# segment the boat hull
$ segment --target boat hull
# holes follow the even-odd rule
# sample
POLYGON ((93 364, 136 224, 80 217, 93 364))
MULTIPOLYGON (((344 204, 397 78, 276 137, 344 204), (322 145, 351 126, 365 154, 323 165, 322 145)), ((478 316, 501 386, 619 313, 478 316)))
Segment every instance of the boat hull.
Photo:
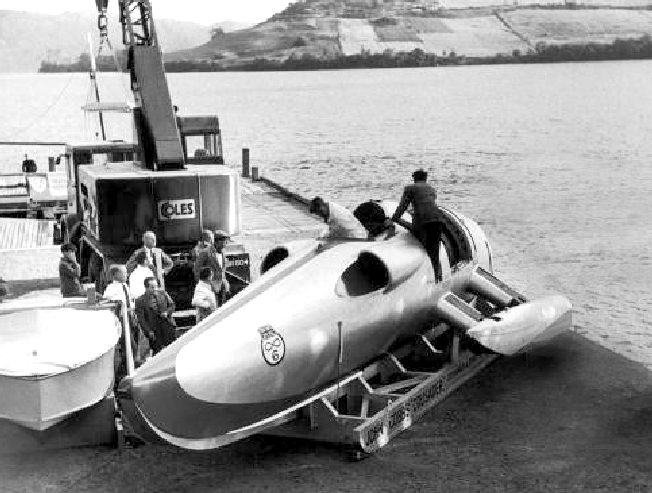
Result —
POLYGON ((65 448, 98 445, 106 445, 115 443, 117 438, 115 422, 115 403, 113 394, 111 393, 97 403, 79 411, 75 412, 44 430, 35 430, 5 419, 0 419, 0 455, 7 454, 27 453, 48 450, 55 450, 65 448))
POLYGON ((296 263, 289 259, 269 271, 254 284, 137 370, 133 378, 122 385, 134 402, 134 407, 157 434, 169 442, 180 440, 204 440, 208 443, 236 429, 246 427, 295 404, 317 389, 352 371, 385 351, 400 338, 416 331, 433 316, 434 308, 429 298, 438 290, 429 258, 417 240, 405 233, 384 243, 347 242, 331 246, 296 263), (363 252, 377 259, 377 266, 382 269, 382 256, 394 249, 403 252, 404 261, 387 266, 386 284, 363 293, 364 282, 352 274, 344 281, 342 275, 363 252), (355 296, 349 292, 355 284, 355 296))
POLYGON ((58 423, 77 411, 94 405, 107 396, 112 390, 114 379, 114 347, 94 360, 74 369, 45 377, 19 377, 0 375, 0 395, 12 397, 0 399, 0 417, 30 429, 43 431, 58 423))
MULTIPOLYGON (((491 276, 491 252, 484 234, 477 224, 462 216, 450 214, 446 220, 458 223, 457 236, 450 235, 449 243, 458 236, 466 240, 439 250, 443 281, 437 282, 430 259, 422 244, 410 233, 403 231, 382 241, 334 241, 323 244, 307 243, 273 250, 263 262, 269 268, 256 282, 138 369, 133 376, 121 382, 119 395, 131 424, 144 430, 143 434, 188 449, 210 449, 234 441, 265 427, 271 416, 279 416, 315 398, 324 388, 337 382, 378 358, 397 344, 423 333, 434 324, 445 321, 437 300, 451 298, 469 322, 455 327, 465 331, 482 320, 483 315, 469 305, 475 300, 473 277, 474 270, 482 267, 487 281, 498 285, 504 303, 519 302, 491 276), (452 270, 448 252, 457 260, 452 270)), ((541 339, 551 331, 536 330, 529 334, 529 343, 541 339)))
POLYGON ((115 375, 115 347, 119 339, 121 328, 112 306, 89 306, 84 301, 44 295, 27 297, 4 304, 0 310, 0 412, 0 418, 34 430, 45 431, 77 411, 95 405, 112 391, 115 375))

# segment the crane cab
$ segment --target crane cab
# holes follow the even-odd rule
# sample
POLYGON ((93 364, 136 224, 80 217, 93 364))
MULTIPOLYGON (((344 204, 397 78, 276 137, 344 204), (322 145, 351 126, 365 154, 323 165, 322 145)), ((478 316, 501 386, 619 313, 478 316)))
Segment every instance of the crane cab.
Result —
POLYGON ((220 130, 219 121, 217 116, 188 116, 184 117, 177 117, 177 123, 186 164, 224 164, 221 135, 220 130))

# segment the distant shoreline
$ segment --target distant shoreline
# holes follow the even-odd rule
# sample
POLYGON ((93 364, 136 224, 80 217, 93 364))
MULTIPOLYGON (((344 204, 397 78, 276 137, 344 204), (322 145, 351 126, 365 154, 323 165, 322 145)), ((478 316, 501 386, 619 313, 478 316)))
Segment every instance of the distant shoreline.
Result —
MULTIPOLYGON (((355 55, 342 55, 330 58, 318 58, 307 54, 300 57, 277 60, 262 58, 231 65, 224 65, 217 61, 194 60, 172 61, 165 62, 165 70, 169 73, 200 72, 289 71, 385 68, 404 68, 473 65, 518 64, 652 59, 652 37, 647 35, 634 39, 618 39, 609 44, 592 43, 551 45, 540 43, 525 53, 515 50, 509 54, 501 54, 485 57, 469 57, 451 52, 445 55, 437 55, 418 49, 407 52, 389 52, 374 54, 364 51, 355 55)), ((80 56, 77 62, 69 64, 62 64, 42 62, 39 73, 85 72, 91 71, 88 56, 80 56)), ((117 67, 111 63, 100 64, 97 69, 101 71, 117 71, 117 67)))

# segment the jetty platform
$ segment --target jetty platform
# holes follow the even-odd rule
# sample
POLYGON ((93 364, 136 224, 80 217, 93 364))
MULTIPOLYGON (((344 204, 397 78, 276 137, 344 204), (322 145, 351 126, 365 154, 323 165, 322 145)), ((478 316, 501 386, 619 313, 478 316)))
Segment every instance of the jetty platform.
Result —
MULTIPOLYGON (((325 230, 325 225, 318 217, 309 214, 306 200, 272 181, 266 178, 260 178, 255 181, 248 178, 241 178, 241 209, 243 229, 239 235, 232 237, 233 241, 244 245, 246 251, 250 254, 252 279, 256 278, 259 272, 260 263, 265 253, 274 246, 290 240, 315 237, 325 230)), ((59 286, 58 265, 60 255, 60 247, 53 244, 52 236, 54 221, 48 220, 17 218, 0 218, 0 275, 8 284, 11 294, 21 294, 26 291, 59 286)))
MULTIPOLYGON (((618 492, 651 491, 650 446, 652 442, 652 374, 646 368, 600 346, 571 331, 548 344, 522 356, 498 359, 371 457, 354 464, 344 461, 345 453, 339 446, 271 436, 256 436, 214 451, 194 452, 156 444, 123 450, 102 446, 43 451, 0 456, 0 492, 148 492, 205 491, 250 492, 277 491, 298 492, 399 491, 522 492, 618 492)), ((242 213, 245 230, 233 240, 243 243, 252 256, 252 274, 256 276, 261 256, 271 246, 288 240, 318 236, 325 224, 307 213, 305 201, 270 181, 242 179, 242 213)), ((29 223, 21 231, 4 219, 0 221, 0 274, 12 284, 36 287, 41 283, 58 282, 59 247, 42 243, 46 235, 33 233, 49 227, 46 223, 29 223)))

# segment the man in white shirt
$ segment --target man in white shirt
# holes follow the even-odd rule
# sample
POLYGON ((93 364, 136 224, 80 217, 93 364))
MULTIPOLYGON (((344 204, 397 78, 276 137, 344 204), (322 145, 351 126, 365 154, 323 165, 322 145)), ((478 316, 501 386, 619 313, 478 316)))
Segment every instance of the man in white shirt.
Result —
MULTIPOLYGON (((124 265, 115 264, 110 267, 109 271, 112 281, 105 290, 102 296, 104 299, 121 302, 126 307, 130 328, 132 354, 135 360, 141 360, 140 356, 138 352, 138 342, 140 338, 139 329, 134 310, 134 299, 126 283, 127 279, 127 271, 124 265)), ((141 361, 136 361, 137 364, 141 361)))
POLYGON ((326 202, 322 198, 317 196, 310 202, 310 212, 322 217, 329 227, 328 233, 320 239, 357 240, 365 240, 369 238, 369 233, 351 211, 344 207, 333 202, 326 202))
POLYGON ((129 288, 133 299, 136 299, 144 294, 146 289, 144 283, 145 279, 152 276, 152 271, 148 266, 146 252, 141 250, 136 255, 135 259, 137 266, 129 276, 129 288))
POLYGON ((196 307, 197 311, 197 324, 217 309, 217 300, 211 281, 213 277, 213 273, 211 267, 204 267, 200 269, 199 276, 199 281, 196 285, 192 301, 192 306, 196 307))
POLYGON ((121 301, 127 307, 128 311, 132 310, 134 300, 126 283, 127 279, 127 273, 125 265, 111 265, 109 272, 112 279, 112 282, 108 285, 103 294, 103 298, 114 301, 121 301))

